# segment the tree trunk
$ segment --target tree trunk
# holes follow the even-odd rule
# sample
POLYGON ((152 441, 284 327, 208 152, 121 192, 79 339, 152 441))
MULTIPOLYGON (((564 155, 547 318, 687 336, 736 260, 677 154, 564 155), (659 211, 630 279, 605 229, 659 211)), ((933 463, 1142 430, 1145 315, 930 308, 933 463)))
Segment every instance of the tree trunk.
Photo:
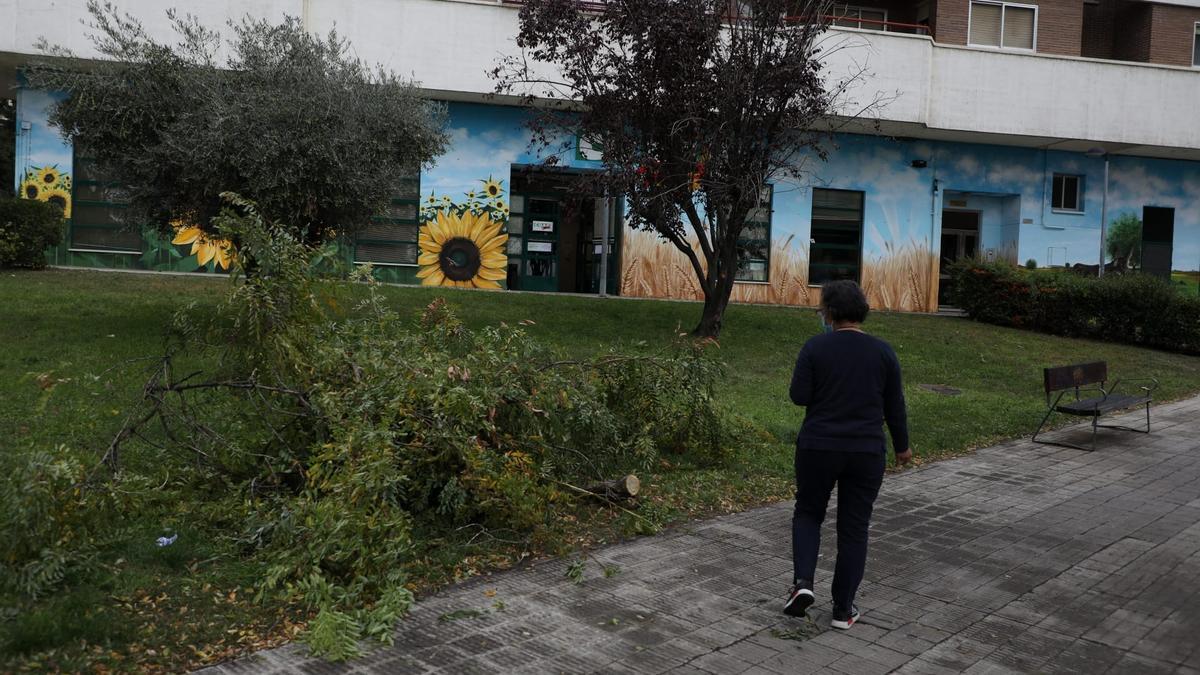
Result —
POLYGON ((634 475, 630 474, 620 478, 602 482, 588 487, 587 491, 600 498, 609 501, 623 501, 636 496, 640 491, 640 480, 634 475))
POLYGON ((729 292, 722 293, 719 289, 705 298, 702 316, 698 325, 692 332, 693 336, 703 338, 718 338, 723 324, 723 317, 729 301, 729 292))
POLYGON ((715 258, 719 260, 720 266, 714 271, 711 263, 703 286, 706 290, 704 306, 700 322, 691 334, 696 337, 718 339, 723 325, 723 318, 731 297, 737 267, 736 252, 731 245, 726 246, 722 241, 722 250, 717 250, 715 258))

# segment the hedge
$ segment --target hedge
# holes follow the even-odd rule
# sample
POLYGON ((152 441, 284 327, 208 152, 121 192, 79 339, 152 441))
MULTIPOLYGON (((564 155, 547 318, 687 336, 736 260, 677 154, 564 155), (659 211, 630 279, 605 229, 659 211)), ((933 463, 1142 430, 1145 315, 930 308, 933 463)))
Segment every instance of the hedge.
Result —
POLYGON ((25 267, 40 269, 46 266, 46 249, 61 244, 65 228, 62 209, 52 203, 16 198, 0 198, 0 267, 25 267))
POLYGON ((1004 263, 986 263, 967 260, 955 264, 951 270, 951 300, 974 320, 1060 335, 1124 343, 1186 353, 1200 353, 1200 298, 1183 295, 1168 281, 1143 274, 1110 274, 1101 278, 1081 276, 1064 270, 1028 270, 1004 263))

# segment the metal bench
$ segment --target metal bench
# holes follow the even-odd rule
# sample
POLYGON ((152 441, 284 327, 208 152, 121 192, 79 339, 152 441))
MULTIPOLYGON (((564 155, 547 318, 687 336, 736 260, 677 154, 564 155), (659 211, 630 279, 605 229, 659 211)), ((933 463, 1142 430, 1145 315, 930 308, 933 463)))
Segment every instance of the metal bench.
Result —
POLYGON ((1158 380, 1151 378, 1141 378, 1118 380, 1109 388, 1105 388, 1108 375, 1106 361, 1054 367, 1044 369, 1044 385, 1048 410, 1032 439, 1034 442, 1091 451, 1095 450, 1098 427, 1145 433, 1150 433, 1150 416, 1151 394, 1158 386, 1158 380), (1092 418, 1092 442, 1090 448, 1061 441, 1038 440, 1038 436, 1054 412, 1092 418), (1146 429, 1141 429, 1117 425, 1102 425, 1098 423, 1099 418, 1106 413, 1135 408, 1143 405, 1146 413, 1146 429), (1140 394, 1134 395, 1117 392, 1121 383, 1149 383, 1138 387, 1140 394), (1064 398, 1073 392, 1073 398, 1064 402, 1064 398), (1085 398, 1080 393, 1097 394, 1085 398))

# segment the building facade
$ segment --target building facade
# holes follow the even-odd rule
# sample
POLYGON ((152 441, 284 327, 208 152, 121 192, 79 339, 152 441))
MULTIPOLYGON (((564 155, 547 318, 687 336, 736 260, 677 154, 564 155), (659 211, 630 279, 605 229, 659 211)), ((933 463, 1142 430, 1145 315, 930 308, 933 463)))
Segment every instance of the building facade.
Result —
MULTIPOLYGON (((810 305, 824 279, 859 279, 877 308, 933 312, 944 298, 944 265, 965 256, 1043 266, 1098 265, 1102 257, 1101 226, 1135 219, 1142 224, 1144 270, 1197 286, 1200 269, 1200 0, 1053 0, 1013 3, 990 0, 881 1, 837 8, 827 72, 832 78, 866 67, 850 96, 858 99, 887 98, 874 123, 840 133, 828 161, 814 163, 806 180, 772 185, 745 235, 734 301, 810 305)), ((314 31, 337 27, 361 57, 417 79, 429 96, 448 103, 451 146, 432 168, 398 186, 391 207, 345 248, 348 259, 373 263, 384 281, 589 293, 688 299, 701 296, 684 257, 655 236, 625 228, 618 204, 565 192, 571 173, 600 169, 597 151, 573 138, 557 172, 537 169, 544 159, 531 148, 526 110, 484 97, 494 86, 485 73, 500 55, 514 52, 518 8, 508 0, 379 0, 343 3, 326 0, 259 0, 236 7, 259 17, 299 16, 314 31), (509 236, 502 246, 454 253, 474 264, 472 275, 420 263, 425 231, 447 234, 483 217, 509 236)), ((56 265, 189 271, 224 269, 217 247, 184 231, 172 238, 120 228, 120 205, 93 166, 46 123, 46 110, 60 94, 20 88, 19 69, 39 36, 88 56, 82 0, 51 4, 13 0, 0 6, 9 28, 0 29, 0 82, 16 89, 15 186, 24 197, 59 200, 69 210, 70 236, 49 258, 56 265)), ((170 36, 162 7, 147 0, 127 0, 121 7, 140 16, 153 35, 170 36)), ((231 5, 204 1, 187 8, 211 26, 223 24, 231 5)))

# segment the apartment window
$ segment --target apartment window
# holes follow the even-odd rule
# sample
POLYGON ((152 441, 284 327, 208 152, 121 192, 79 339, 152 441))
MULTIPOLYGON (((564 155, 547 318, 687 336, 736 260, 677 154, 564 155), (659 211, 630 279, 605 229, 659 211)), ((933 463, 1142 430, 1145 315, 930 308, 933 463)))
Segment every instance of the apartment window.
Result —
POLYGON ((762 191, 758 205, 750 214, 737 242, 738 267, 735 276, 735 281, 765 282, 769 280, 773 187, 767 186, 762 191))
POLYGON ((1033 5, 1025 5, 996 2, 972 1, 970 5, 970 13, 968 43, 972 45, 1012 49, 1034 50, 1036 46, 1036 29, 1037 7, 1033 5))
POLYGON ((129 206, 127 195, 121 184, 102 171, 86 149, 78 143, 74 150, 73 166, 74 172, 71 213, 67 214, 70 222, 69 247, 73 251, 136 254, 143 251, 142 227, 138 224, 129 222, 126 216, 129 206))
POLYGON ((1054 174, 1052 186, 1052 209, 1062 211, 1083 212, 1083 177, 1078 175, 1054 174))
POLYGON ((877 30, 886 30, 887 10, 874 8, 845 5, 835 5, 832 14, 835 18, 831 22, 833 26, 877 30))
POLYGON ((1200 67, 1200 22, 1196 22, 1194 25, 1193 58, 1193 67, 1200 67))
POLYGON ((413 266, 417 264, 419 253, 418 243, 419 231, 419 200, 420 194, 419 171, 414 170, 400 179, 393 191, 393 195, 383 213, 375 217, 356 237, 353 256, 356 263, 369 263, 388 266, 413 266))
POLYGON ((811 227, 809 284, 819 284, 833 280, 848 279, 858 281, 860 277, 862 243, 864 192, 814 188, 811 227))

